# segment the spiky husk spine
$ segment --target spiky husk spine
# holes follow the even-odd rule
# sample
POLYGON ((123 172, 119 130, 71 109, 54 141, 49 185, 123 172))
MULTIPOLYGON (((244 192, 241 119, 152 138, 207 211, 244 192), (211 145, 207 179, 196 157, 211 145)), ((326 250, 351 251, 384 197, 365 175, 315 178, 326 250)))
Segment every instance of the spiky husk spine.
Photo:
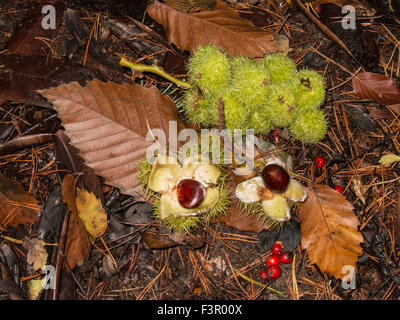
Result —
POLYGON ((263 106, 264 114, 266 118, 270 120, 272 126, 282 128, 286 127, 291 123, 293 116, 295 105, 294 87, 288 84, 283 86, 283 85, 274 84, 269 86, 267 97, 263 106))
POLYGON ((250 215, 255 215, 259 219, 260 223, 264 223, 268 225, 270 229, 275 229, 280 230, 285 222, 277 221, 266 215, 262 208, 261 202, 260 201, 251 203, 247 203, 241 202, 239 199, 238 203, 240 212, 243 214, 250 215))
POLYGON ((269 73, 271 78, 271 81, 278 84, 288 83, 293 81, 296 77, 296 71, 297 73, 296 65, 293 60, 288 57, 282 53, 273 53, 275 54, 266 55, 262 61, 269 73))
POLYGON ((314 111, 312 108, 306 109, 301 109, 296 113, 295 118, 291 124, 289 130, 293 137, 300 141, 304 143, 314 144, 323 139, 327 132, 327 121, 322 110, 314 111))
POLYGON ((223 105, 224 119, 226 128, 233 130, 236 129, 244 129, 243 132, 247 128, 248 124, 248 120, 250 112, 249 108, 246 108, 245 105, 238 100, 232 90, 226 90, 222 93, 221 97, 223 105))
POLYGON ((270 79, 268 72, 262 63, 252 61, 248 58, 241 56, 239 56, 231 59, 231 66, 232 78, 230 87, 235 98, 239 100, 246 108, 253 111, 263 103, 263 98, 266 94, 270 79))
POLYGON ((228 56, 217 47, 212 45, 207 45, 197 49, 190 58, 188 64, 188 79, 190 84, 199 88, 206 95, 212 95, 228 86, 231 76, 230 65, 228 56))
POLYGON ((186 115, 191 122, 195 124, 201 125, 206 127, 210 127, 219 124, 219 114, 216 99, 211 96, 206 97, 196 88, 185 91, 184 95, 183 100, 180 107, 184 110, 186 115))
POLYGON ((299 108, 312 108, 317 111, 323 103, 325 99, 325 87, 324 83, 323 78, 320 74, 313 70, 303 69, 298 72, 297 77, 300 83, 297 87, 295 94, 296 103, 299 108))
POLYGON ((258 109, 254 110, 250 113, 249 120, 249 128, 255 129, 254 130, 254 132, 260 134, 266 134, 270 132, 273 128, 273 126, 270 120, 266 117, 265 112, 262 107, 258 109))

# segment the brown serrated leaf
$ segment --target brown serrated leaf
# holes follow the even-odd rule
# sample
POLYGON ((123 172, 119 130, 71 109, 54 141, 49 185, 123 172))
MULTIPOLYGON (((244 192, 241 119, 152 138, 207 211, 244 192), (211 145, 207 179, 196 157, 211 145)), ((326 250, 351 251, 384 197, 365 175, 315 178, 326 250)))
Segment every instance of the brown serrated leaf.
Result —
POLYGON ((164 132, 168 142, 169 128, 169 121, 176 121, 178 133, 184 126, 179 117, 176 106, 169 97, 160 93, 158 89, 154 87, 146 88, 137 84, 118 84, 93 80, 84 87, 75 82, 39 92, 51 102, 62 120, 65 132, 71 141, 71 145, 79 149, 81 157, 85 160, 85 164, 95 170, 96 174, 104 177, 106 183, 120 189, 123 194, 136 195, 141 192, 137 175, 137 161, 144 158, 147 150, 154 142, 146 140, 147 133, 153 129, 159 129, 164 132))
POLYGON ((301 221, 301 244, 302 248, 307 250, 311 263, 316 264, 322 272, 326 272, 330 275, 338 279, 343 279, 347 274, 343 268, 347 266, 355 267, 358 257, 363 253, 360 244, 364 240, 361 234, 357 229, 359 222, 353 211, 353 206, 348 202, 344 196, 335 190, 324 185, 314 184, 312 188, 307 188, 307 192, 308 196, 306 202, 300 207, 299 214, 301 221))
POLYGON ((198 12, 190 14, 181 12, 169 6, 157 1, 147 7, 148 14, 156 21, 163 26, 168 40, 176 45, 180 50, 194 52, 198 47, 211 44, 225 49, 226 53, 232 56, 243 55, 253 58, 276 52, 281 50, 274 38, 273 34, 261 28, 257 28, 249 21, 240 17, 234 10, 221 1, 217 1, 215 10, 198 12))
POLYGON ((29 223, 33 224, 38 220, 40 213, 40 208, 37 201, 17 183, 13 180, 6 177, 0 174, 0 226, 2 227, 9 226, 16 227, 20 224, 25 225, 29 223))
POLYGON ((78 211, 76 205, 76 196, 75 191, 76 181, 73 175, 66 175, 62 183, 62 194, 63 200, 67 205, 70 211, 70 215, 68 223, 66 241, 64 250, 64 254, 67 260, 69 266, 72 270, 76 265, 81 263, 88 258, 91 248, 91 242, 84 226, 78 215, 78 211))
POLYGON ((357 75, 352 79, 353 89, 357 96, 363 99, 370 99, 384 105, 390 105, 395 104, 400 102, 400 89, 396 85, 393 80, 389 78, 384 75, 375 73, 367 72, 362 72, 357 75))

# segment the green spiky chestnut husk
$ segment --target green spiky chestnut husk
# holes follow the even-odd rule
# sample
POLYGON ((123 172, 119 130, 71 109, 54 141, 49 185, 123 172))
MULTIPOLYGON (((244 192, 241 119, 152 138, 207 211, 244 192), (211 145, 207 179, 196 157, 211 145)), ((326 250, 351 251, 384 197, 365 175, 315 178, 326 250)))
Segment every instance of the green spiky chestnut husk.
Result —
POLYGON ((181 106, 189 120, 193 123, 207 127, 219 124, 219 117, 218 106, 214 98, 212 97, 205 98, 196 87, 195 89, 190 89, 185 92, 181 106))
POLYGON ((327 121, 324 114, 322 110, 318 110, 316 111, 311 108, 301 109, 296 113, 292 122, 289 128, 289 130, 293 137, 300 141, 304 143, 314 144, 323 139, 327 132, 327 121))
POLYGON ((273 126, 269 118, 266 117, 265 110, 262 109, 264 108, 258 108, 250 113, 249 120, 249 128, 255 129, 254 130, 254 132, 260 134, 268 134, 273 128, 273 126))
POLYGON ((222 52, 219 48, 212 45, 207 45, 197 49, 190 58, 188 64, 188 80, 191 85, 196 86, 206 95, 211 95, 227 87, 231 78, 229 58, 226 54, 222 52))
POLYGON ((244 106, 252 111, 259 107, 263 102, 270 80, 269 74, 263 64, 259 62, 255 62, 243 56, 239 56, 231 59, 231 71, 232 75, 231 86, 232 93, 244 106))
POLYGON ((318 110, 323 103, 325 99, 325 87, 323 78, 320 74, 313 70, 303 69, 298 72, 297 77, 300 82, 295 93, 296 103, 299 108, 308 108, 306 107, 314 108, 314 110, 318 110))
POLYGON ((275 54, 266 55, 262 61, 269 73, 271 78, 271 81, 275 83, 280 84, 291 82, 294 80, 297 72, 296 65, 293 60, 288 57, 282 53, 273 53, 275 54))
MULTIPOLYGON (((231 90, 225 90, 221 96, 223 106, 225 125, 225 127, 232 130, 237 129, 246 129, 248 122, 248 118, 251 111, 243 105, 234 95, 231 90)), ((243 130, 243 134, 246 132, 243 130)))
POLYGON ((291 123, 293 116, 295 105, 294 87, 291 85, 282 85, 274 84, 269 86, 267 98, 263 107, 265 110, 265 117, 270 120, 272 126, 282 128, 286 127, 291 123))

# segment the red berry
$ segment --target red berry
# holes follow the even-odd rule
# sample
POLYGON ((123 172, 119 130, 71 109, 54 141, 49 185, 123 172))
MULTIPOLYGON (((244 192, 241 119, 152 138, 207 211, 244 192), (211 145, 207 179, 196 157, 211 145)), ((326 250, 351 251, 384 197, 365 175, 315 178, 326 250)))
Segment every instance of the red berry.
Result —
POLYGON ((287 264, 292 263, 293 259, 293 253, 291 252, 285 251, 280 254, 280 262, 281 262, 285 264, 287 264))
POLYGON ((343 193, 343 188, 339 185, 337 185, 333 188, 340 193, 343 193))
POLYGON ((273 254, 278 255, 279 255, 282 249, 282 246, 279 244, 277 243, 273 245, 271 250, 273 254))
POLYGON ((262 178, 264 182, 265 185, 272 191, 276 192, 281 193, 285 191, 289 183, 290 178, 288 174, 284 168, 277 164, 271 164, 266 166, 265 166, 262 172, 262 178))
POLYGON ((267 281, 268 277, 267 272, 266 274, 265 270, 261 270, 260 273, 260 277, 263 281, 267 281))
POLYGON ((322 168, 324 165, 324 159, 321 157, 317 157, 315 160, 316 165, 318 168, 322 168))
POLYGON ((321 14, 322 10, 322 7, 319 5, 314 5, 313 7, 314 11, 318 14, 321 14))
POLYGON ((189 209, 195 208, 199 206, 204 199, 206 193, 205 189, 199 181, 191 179, 183 179, 178 183, 177 188, 177 193, 179 204, 183 207, 189 209))
POLYGON ((267 274, 269 278, 274 279, 278 278, 280 276, 281 272, 280 267, 275 265, 273 266, 269 266, 267 269, 267 274))
POLYGON ((269 266, 279 265, 280 261, 279 257, 278 256, 278 255, 273 254, 269 256, 266 261, 266 264, 269 266))

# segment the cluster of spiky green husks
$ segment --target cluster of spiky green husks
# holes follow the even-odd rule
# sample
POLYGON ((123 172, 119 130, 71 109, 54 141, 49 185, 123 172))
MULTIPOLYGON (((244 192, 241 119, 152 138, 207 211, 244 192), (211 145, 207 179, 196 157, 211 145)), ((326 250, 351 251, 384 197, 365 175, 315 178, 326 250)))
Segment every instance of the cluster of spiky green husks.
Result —
POLYGON ((214 46, 210 45, 199 48, 191 57, 188 66, 189 81, 193 88, 185 93, 182 106, 189 120, 194 123, 206 127, 218 126, 222 116, 228 129, 251 129, 260 134, 268 134, 272 129, 288 127, 293 137, 305 143, 316 143, 325 136, 327 129, 327 122, 320 108, 325 99, 325 88, 323 77, 315 71, 306 69, 297 70, 295 62, 282 53, 276 53, 265 56, 262 60, 254 61, 242 56, 230 58, 221 50, 214 46), (223 115, 218 102, 222 102, 223 115))

